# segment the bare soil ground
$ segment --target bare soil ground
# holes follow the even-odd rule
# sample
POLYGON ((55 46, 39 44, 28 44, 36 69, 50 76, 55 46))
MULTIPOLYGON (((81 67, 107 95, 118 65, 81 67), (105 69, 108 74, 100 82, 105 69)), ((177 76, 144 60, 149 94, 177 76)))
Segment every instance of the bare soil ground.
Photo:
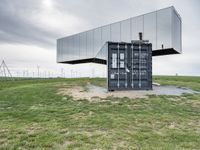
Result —
POLYGON ((59 89, 59 92, 57 93, 64 95, 68 95, 72 96, 75 100, 86 99, 90 101, 97 101, 102 100, 108 97, 113 97, 122 98, 127 97, 131 99, 140 98, 147 98, 149 94, 150 95, 168 95, 179 96, 184 93, 189 93, 191 94, 197 92, 187 88, 181 88, 174 86, 153 86, 153 90, 145 90, 139 91, 141 90, 120 91, 107 92, 106 88, 89 84, 85 87, 79 86, 69 86, 59 89))

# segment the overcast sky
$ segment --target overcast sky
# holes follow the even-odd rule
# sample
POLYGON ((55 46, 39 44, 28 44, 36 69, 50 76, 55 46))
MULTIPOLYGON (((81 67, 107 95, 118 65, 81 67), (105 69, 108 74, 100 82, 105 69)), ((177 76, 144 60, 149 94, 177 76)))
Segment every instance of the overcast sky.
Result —
POLYGON ((103 76, 105 66, 100 65, 88 64, 77 65, 57 64, 56 61, 56 39, 65 36, 80 32, 103 25, 118 21, 153 11, 173 5, 181 16, 183 24, 183 31, 182 35, 183 41, 183 53, 179 55, 173 55, 157 57, 153 57, 153 74, 163 74, 174 75, 177 73, 181 75, 200 75, 200 29, 200 21, 199 17, 200 11, 200 0, 100 0, 30 0, 0 0, 0 62, 4 59, 14 74, 23 72, 29 70, 29 75, 37 72, 37 65, 39 65, 41 73, 60 74, 63 67, 66 76, 71 76, 71 74, 79 76, 90 76, 94 74, 97 76, 103 76))

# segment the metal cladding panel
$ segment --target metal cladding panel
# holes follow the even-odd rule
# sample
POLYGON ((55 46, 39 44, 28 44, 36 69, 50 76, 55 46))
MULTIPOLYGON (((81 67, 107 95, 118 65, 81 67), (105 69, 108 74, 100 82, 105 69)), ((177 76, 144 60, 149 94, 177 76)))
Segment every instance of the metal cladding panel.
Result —
POLYGON ((62 53, 61 55, 61 49, 60 40, 57 40, 57 62, 61 62, 62 60, 61 61, 61 57, 62 53))
POLYGON ((156 13, 152 12, 154 13, 151 13, 144 15, 144 29, 143 33, 144 31, 143 37, 144 35, 144 39, 148 39, 149 41, 149 43, 153 43, 152 45, 152 49, 156 50, 157 48, 157 39, 155 38, 157 38, 156 34, 157 36, 156 32, 157 34, 157 30, 156 26, 157 28, 156 17, 157 17, 156 13))
POLYGON ((80 50, 79 52, 80 48, 80 44, 79 46, 80 42, 80 39, 79 34, 78 34, 74 36, 74 44, 73 42, 74 46, 73 58, 75 59, 79 59, 80 57, 80 50))
POLYGON ((126 43, 108 42, 107 46, 108 58, 107 56, 108 61, 107 62, 108 74, 107 79, 108 89, 109 91, 118 90, 151 90, 152 88, 152 45, 149 43, 126 43))
POLYGON ((93 57, 97 54, 103 45, 101 44, 102 36, 101 30, 102 32, 101 28, 96 28, 98 29, 94 29, 94 46, 93 53, 93 57))
POLYGON ((90 31, 88 31, 86 37, 87 35, 87 55, 86 53, 87 58, 92 58, 93 56, 93 52, 94 46, 93 41, 94 43, 94 31, 92 30, 90 31))
POLYGON ((104 45, 107 41, 111 41, 111 25, 105 25, 107 26, 103 26, 102 29, 102 42, 104 45))
POLYGON ((68 60, 74 60, 73 54, 74 50, 74 43, 73 45, 74 40, 74 36, 72 36, 68 37, 68 38, 65 43, 64 41, 63 44, 66 46, 63 47, 64 53, 64 55, 63 56, 68 58, 68 60))
POLYGON ((176 11, 177 10, 173 9, 172 18, 172 23, 173 21, 172 28, 172 47, 181 53, 182 51, 182 21, 180 17, 176 11))
POLYGON ((80 59, 84 59, 87 58, 87 39, 86 36, 87 38, 86 34, 87 36, 86 32, 82 32, 84 33, 80 33, 80 59))
POLYGON ((131 19, 131 25, 132 29, 131 27, 132 34, 132 38, 131 36, 132 40, 138 40, 138 33, 141 32, 144 34, 144 29, 143 31, 144 27, 143 29, 144 25, 144 15, 140 16, 138 16, 131 19))
POLYGON ((126 42, 130 42, 132 38, 133 39, 132 37, 131 39, 131 19, 127 19, 127 20, 121 22, 121 41, 126 42))
POLYGON ((120 42, 121 42, 121 30, 120 32, 121 28, 121 22, 116 22, 118 23, 111 24, 111 41, 120 42))
POLYGON ((170 8, 166 8, 168 9, 164 9, 157 12, 157 44, 156 49, 163 49, 161 50, 172 48, 172 9, 170 8))
POLYGON ((73 64, 86 62, 95 62, 100 59, 103 60, 96 63, 102 62, 106 63, 106 52, 103 47, 107 41, 116 42, 131 42, 131 40, 138 40, 138 33, 142 31, 144 40, 149 40, 150 43, 152 43, 152 56, 156 56, 174 54, 178 54, 182 52, 182 25, 181 18, 178 14, 173 6, 167 8, 156 11, 135 17, 111 24, 97 28, 84 32, 64 38, 58 39, 57 42, 57 61, 63 63, 69 63, 73 64))

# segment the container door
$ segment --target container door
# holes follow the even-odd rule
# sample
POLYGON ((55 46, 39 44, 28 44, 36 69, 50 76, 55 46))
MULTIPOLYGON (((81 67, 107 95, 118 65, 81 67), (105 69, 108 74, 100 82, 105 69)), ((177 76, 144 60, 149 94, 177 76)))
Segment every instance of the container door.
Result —
POLYGON ((148 44, 132 44, 131 47, 130 62, 131 60, 131 71, 130 78, 131 88, 134 89, 147 89, 151 88, 151 82, 148 81, 151 81, 151 50, 148 44))
POLYGON ((128 88, 128 82, 127 66, 127 47, 125 44, 117 43, 110 43, 108 47, 108 88, 111 90, 122 90, 128 88))

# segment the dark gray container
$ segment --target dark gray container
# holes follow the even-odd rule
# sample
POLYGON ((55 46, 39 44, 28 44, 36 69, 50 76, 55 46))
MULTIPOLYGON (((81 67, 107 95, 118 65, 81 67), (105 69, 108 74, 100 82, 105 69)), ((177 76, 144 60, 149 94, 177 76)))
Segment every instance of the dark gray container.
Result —
POLYGON ((151 90, 152 88, 152 44, 145 41, 134 41, 130 43, 107 42, 107 47, 108 53, 107 64, 108 74, 107 81, 108 91, 121 90, 151 90))

